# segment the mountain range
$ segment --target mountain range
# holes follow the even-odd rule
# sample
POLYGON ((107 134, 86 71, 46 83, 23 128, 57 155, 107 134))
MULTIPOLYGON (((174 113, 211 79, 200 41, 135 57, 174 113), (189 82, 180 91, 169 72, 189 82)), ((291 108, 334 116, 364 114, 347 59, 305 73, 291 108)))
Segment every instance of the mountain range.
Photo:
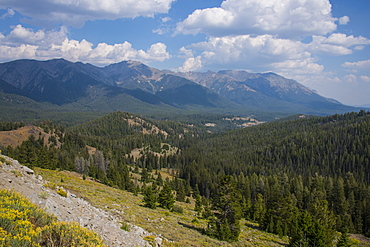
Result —
POLYGON ((44 105, 73 108, 77 111, 102 111, 107 112, 117 110, 135 112, 167 111, 178 112, 185 110, 197 110, 215 112, 241 113, 252 112, 270 112, 316 114, 323 115, 358 110, 354 107, 346 106, 335 100, 323 97, 294 80, 288 79, 273 73, 249 73, 245 71, 227 70, 216 72, 193 72, 183 73, 157 69, 149 67, 142 63, 134 61, 125 61, 103 67, 99 67, 79 62, 73 63, 60 58, 46 61, 28 60, 17 60, 0 64, 0 89, 1 97, 0 104, 9 107, 18 107, 20 101, 29 102, 23 104, 29 107, 34 104, 36 108, 44 105))

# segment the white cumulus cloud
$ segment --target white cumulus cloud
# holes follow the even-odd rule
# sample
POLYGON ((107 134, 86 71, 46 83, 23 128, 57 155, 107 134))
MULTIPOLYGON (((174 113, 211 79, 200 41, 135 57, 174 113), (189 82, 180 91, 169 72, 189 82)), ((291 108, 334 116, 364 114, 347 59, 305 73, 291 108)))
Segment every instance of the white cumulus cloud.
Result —
POLYGON ((314 39, 318 39, 322 43, 337 45, 343 46, 346 47, 351 47, 357 45, 368 45, 370 44, 370 40, 366 38, 361 36, 357 37, 352 36, 354 35, 347 36, 346 34, 338 33, 334 33, 327 37, 322 37, 314 36, 314 39))
POLYGON ((182 66, 178 68, 178 71, 183 72, 195 71, 203 67, 202 63, 202 59, 201 56, 197 56, 199 57, 191 57, 185 60, 185 61, 182 66))
POLYGON ((167 13, 171 6, 171 4, 176 0, 64 0, 66 1, 58 0, 2 0, 0 3, 0 8, 11 8, 26 16, 43 20, 61 22, 68 25, 78 26, 82 26, 86 20, 106 19, 110 20, 122 18, 133 18, 141 16, 151 17, 158 13, 167 13))
POLYGON ((370 60, 362 60, 364 61, 352 62, 347 62, 341 65, 344 67, 352 69, 359 69, 370 70, 370 60))
POLYGON ((308 44, 309 50, 313 53, 317 54, 338 55, 348 55, 353 53, 353 50, 359 50, 360 47, 364 48, 364 45, 370 45, 370 40, 362 36, 356 37, 352 35, 348 36, 346 34, 338 33, 333 33, 329 37, 321 36, 312 36, 312 42, 308 44))
POLYGON ((247 68, 256 71, 262 71, 274 69, 275 72, 284 72, 290 70, 294 70, 298 73, 316 73, 323 70, 323 66, 316 63, 312 57, 311 53, 307 51, 306 43, 285 39, 278 39, 271 35, 262 35, 255 37, 248 35, 238 35, 240 36, 209 37, 207 41, 197 43, 187 47, 187 49, 182 48, 181 52, 186 55, 186 61, 179 70, 186 71, 193 69, 200 69, 204 67, 224 67, 244 69, 247 68), (198 56, 194 55, 198 49, 202 52, 198 56))
POLYGON ((341 25, 345 25, 349 23, 350 19, 348 16, 344 16, 340 18, 339 19, 339 24, 341 25))
POLYGON ((31 29, 27 29, 18 24, 7 36, 0 34, 0 61, 5 61, 17 59, 50 59, 58 57, 73 61, 78 61, 91 63, 97 65, 105 65, 126 60, 136 60, 147 63, 153 61, 163 61, 170 58, 170 54, 166 51, 167 47, 162 43, 158 43, 151 45, 147 51, 134 49, 130 43, 126 41, 122 43, 111 45, 104 43, 99 43, 96 47, 90 42, 84 39, 80 41, 71 39, 67 37, 68 32, 67 28, 63 27, 58 30, 48 32, 41 30, 35 32, 31 29))
POLYGON ((256 34, 254 35, 267 34, 278 35, 281 37, 292 37, 312 35, 324 35, 335 30, 337 26, 334 22, 338 19, 332 17, 331 12, 331 5, 329 0, 252 0, 225 0, 220 7, 210 8, 195 11, 191 14, 183 21, 178 23, 176 33, 191 34, 205 33, 212 36, 218 36, 248 34, 256 34))

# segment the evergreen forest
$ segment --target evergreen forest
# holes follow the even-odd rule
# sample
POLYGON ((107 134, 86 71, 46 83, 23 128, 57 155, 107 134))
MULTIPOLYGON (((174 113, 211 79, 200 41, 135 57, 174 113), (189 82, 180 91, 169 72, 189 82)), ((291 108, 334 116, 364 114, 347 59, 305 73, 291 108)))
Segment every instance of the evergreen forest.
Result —
MULTIPOLYGON (((203 126, 182 121, 161 120, 139 116, 123 112, 115 112, 94 120, 73 126, 65 126, 48 121, 33 123, 52 135, 47 139, 31 136, 19 146, 0 147, 3 153, 30 167, 76 171, 113 187, 144 195, 144 206, 151 208, 161 207, 171 210, 182 210, 176 207, 175 201, 195 200, 195 210, 198 216, 208 220, 208 225, 202 232, 217 239, 233 242, 237 240, 240 232, 240 220, 244 218, 259 224, 260 229, 283 236, 289 236, 289 246, 348 246, 346 238, 348 233, 362 234, 370 238, 370 112, 363 111, 323 117, 306 117, 298 119, 270 122, 251 127, 209 133, 203 126), (173 177, 163 179, 159 171, 165 168, 173 177), (336 238, 336 232, 341 232, 341 239, 336 238)), ((0 131, 8 131, 30 123, 16 122, 0 122, 0 131)))

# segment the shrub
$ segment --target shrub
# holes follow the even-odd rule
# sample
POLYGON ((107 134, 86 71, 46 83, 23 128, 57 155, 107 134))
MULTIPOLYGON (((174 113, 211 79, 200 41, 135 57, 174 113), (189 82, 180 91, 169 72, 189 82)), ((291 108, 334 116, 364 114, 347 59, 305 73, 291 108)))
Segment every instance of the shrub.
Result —
POLYGON ((44 191, 43 191, 39 193, 38 196, 43 199, 47 199, 49 195, 48 192, 44 191))
POLYGON ((51 182, 48 182, 42 186, 46 187, 44 188, 48 188, 54 190, 55 190, 57 186, 56 184, 51 182))
POLYGON ((17 177, 23 177, 22 173, 20 171, 16 170, 11 170, 11 174, 12 173, 17 177))
POLYGON ((69 247, 76 246, 96 246, 103 245, 103 242, 99 236, 95 233, 82 227, 76 223, 56 222, 41 229, 40 233, 39 242, 42 246, 69 247))
POLYGON ((0 166, 4 163, 7 165, 12 165, 12 162, 1 156, 0 157, 0 166))
POLYGON ((177 213, 182 214, 184 213, 184 209, 179 205, 174 205, 173 210, 173 211, 177 213))
POLYGON ((67 192, 63 189, 62 188, 58 188, 57 192, 60 196, 67 197, 67 192))
POLYGON ((0 246, 12 246, 16 247, 31 246, 29 247, 37 246, 38 231, 37 229, 51 223, 55 218, 45 213, 19 194, 12 191, 0 190, 0 246))
POLYGON ((156 246, 155 236, 151 235, 149 236, 144 237, 144 240, 148 242, 150 242, 148 243, 152 246, 156 246))
POLYGON ((129 232, 130 230, 130 225, 124 222, 121 222, 121 229, 129 232))
POLYGON ((82 227, 75 223, 56 222, 56 218, 47 214, 16 192, 5 190, 0 190, 0 246, 24 247, 25 246, 30 247, 53 246, 58 247, 87 246, 91 247, 98 246, 104 246, 101 238, 95 233, 82 227))
POLYGON ((55 220, 55 217, 49 215, 45 213, 40 209, 23 197, 19 193, 13 192, 15 191, 0 190, 0 212, 3 212, 0 215, 0 226, 5 230, 9 230, 4 227, 4 225, 8 219, 13 220, 27 220, 31 222, 35 227, 42 227, 50 223, 55 220))

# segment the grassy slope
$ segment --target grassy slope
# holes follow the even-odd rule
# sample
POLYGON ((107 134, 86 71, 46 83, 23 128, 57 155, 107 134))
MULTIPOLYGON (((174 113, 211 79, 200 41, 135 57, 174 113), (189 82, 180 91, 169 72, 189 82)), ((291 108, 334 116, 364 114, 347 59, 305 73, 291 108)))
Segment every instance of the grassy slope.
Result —
POLYGON ((201 229, 206 226, 206 222, 200 219, 198 223, 191 223, 195 219, 194 202, 190 204, 175 202, 180 205, 185 209, 183 214, 173 212, 160 208, 153 210, 142 206, 142 195, 135 196, 131 193, 109 187, 93 181, 87 180, 83 180, 79 174, 62 171, 54 171, 37 168, 35 168, 36 173, 41 175, 44 179, 70 190, 91 202, 95 206, 106 210, 108 209, 120 214, 129 223, 140 226, 149 231, 161 235, 172 242, 166 242, 165 246, 282 246, 287 244, 287 238, 281 238, 275 235, 266 233, 258 230, 256 225, 250 222, 242 221, 242 231, 239 241, 234 243, 223 242, 213 239, 201 234, 197 229, 201 229))

